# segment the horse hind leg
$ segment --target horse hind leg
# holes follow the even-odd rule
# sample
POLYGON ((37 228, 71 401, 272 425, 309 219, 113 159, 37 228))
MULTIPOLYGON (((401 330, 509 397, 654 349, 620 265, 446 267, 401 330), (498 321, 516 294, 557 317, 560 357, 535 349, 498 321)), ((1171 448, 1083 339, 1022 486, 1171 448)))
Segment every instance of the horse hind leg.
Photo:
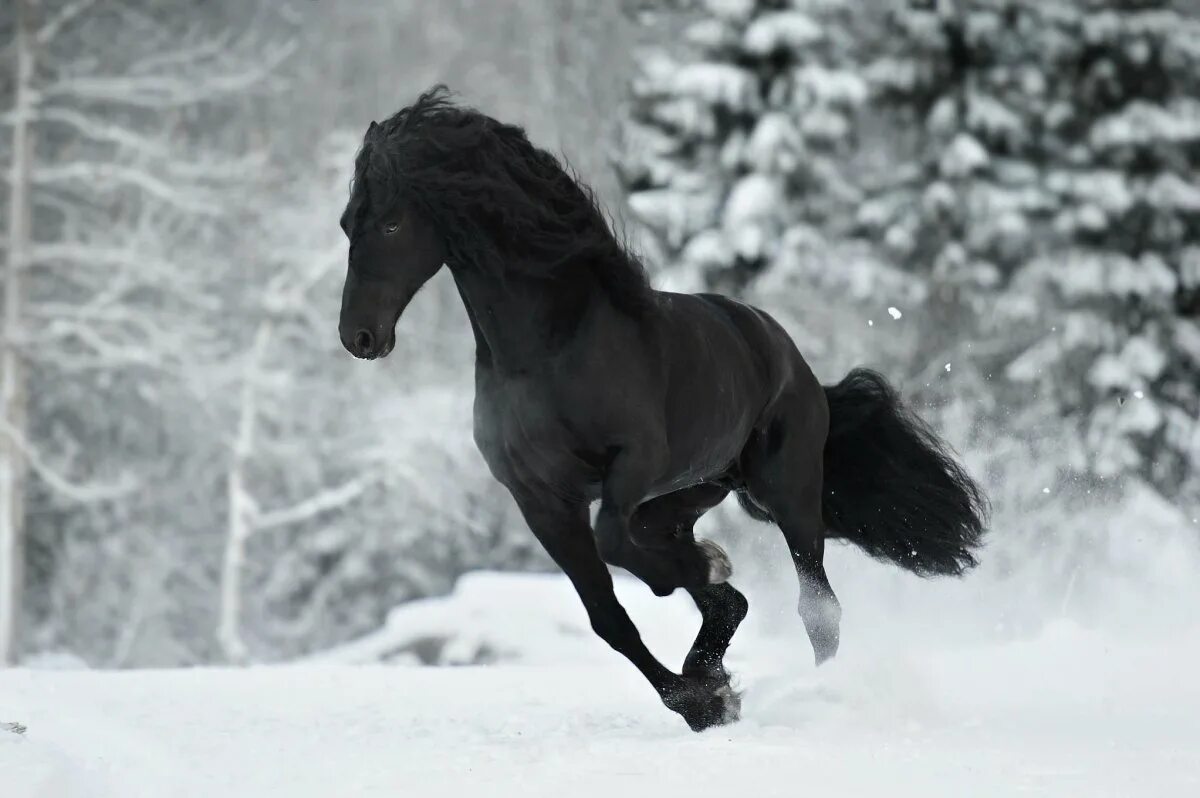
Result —
POLYGON ((830 584, 823 564, 825 531, 822 515, 822 479, 824 432, 814 421, 802 417, 794 410, 769 424, 765 434, 753 439, 742 457, 743 478, 753 503, 766 512, 783 533, 799 582, 798 612, 805 626, 818 665, 833 657, 839 648, 841 611, 840 604, 830 584))

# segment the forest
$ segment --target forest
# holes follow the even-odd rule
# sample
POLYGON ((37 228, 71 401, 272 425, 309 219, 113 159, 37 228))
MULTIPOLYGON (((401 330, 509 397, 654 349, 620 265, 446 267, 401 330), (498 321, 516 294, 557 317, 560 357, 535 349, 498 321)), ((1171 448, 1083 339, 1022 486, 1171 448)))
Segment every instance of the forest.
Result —
MULTIPOLYGON (((0 663, 66 659, 102 669, 280 661, 315 653, 379 629, 394 606, 448 592, 470 570, 545 571, 553 568, 476 452, 471 433, 473 340, 453 283, 440 274, 404 314, 390 359, 363 365, 344 353, 335 330, 347 246, 338 225, 362 132, 440 81, 489 115, 519 124, 593 186, 661 289, 727 292, 767 309, 786 326, 824 383, 862 363, 885 372, 982 480, 993 505, 992 533, 975 581, 996 617, 1017 628, 1038 623, 1045 605, 1086 617, 1093 598, 1133 584, 1170 591, 1200 552, 1200 7, 1185 0, 382 0, 376 4, 293 0, 6 0, 0 11, 0 663)), ((730 502, 705 521, 734 555, 756 562, 763 532, 730 502)))

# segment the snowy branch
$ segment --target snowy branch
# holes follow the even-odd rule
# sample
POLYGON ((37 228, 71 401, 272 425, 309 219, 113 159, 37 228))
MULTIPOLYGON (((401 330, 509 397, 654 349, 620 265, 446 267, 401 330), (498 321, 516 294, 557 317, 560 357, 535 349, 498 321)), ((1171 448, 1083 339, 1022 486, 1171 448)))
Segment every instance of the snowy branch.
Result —
POLYGON ((86 113, 73 109, 49 107, 41 110, 37 116, 42 121, 59 123, 71 127, 76 134, 98 142, 109 143, 135 150, 144 155, 165 156, 168 151, 163 141, 154 139, 115 123, 110 119, 86 113))
POLYGON ((452 508, 450 503, 433 501, 427 497, 436 494, 437 489, 420 470, 403 463, 396 463, 389 466, 408 481, 413 489, 412 494, 415 498, 437 514, 460 525, 464 528, 469 529, 477 534, 487 534, 487 530, 484 525, 464 514, 452 508))
POLYGON ((80 277, 84 269, 97 270, 103 274, 103 285, 87 287, 94 292, 86 306, 96 306, 116 302, 124 295, 148 284, 166 281, 175 297, 182 303, 198 310, 212 312, 221 308, 220 299, 205 294, 199 275, 176 262, 153 256, 143 243, 138 249, 137 227, 128 245, 113 245, 92 241, 65 241, 54 243, 36 243, 32 249, 31 262, 61 263, 72 268, 63 270, 63 277, 80 277))
POLYGON ((111 163, 87 162, 75 162, 54 166, 41 166, 34 171, 34 181, 41 185, 84 182, 94 191, 99 183, 116 187, 122 184, 139 188, 154 197, 182 211, 217 216, 222 210, 222 205, 216 197, 203 197, 162 180, 144 169, 111 163))
POLYGON ((359 477, 333 488, 324 490, 303 501, 289 507, 262 512, 252 519, 251 523, 255 531, 261 531, 281 526, 298 523, 309 520, 321 514, 341 508, 361 496, 374 481, 364 477, 359 477))
POLYGON ((62 475, 49 465, 19 431, 10 425, 6 419, 0 417, 0 432, 7 436, 24 458, 33 472, 54 491, 70 501, 82 504, 92 503, 117 499, 130 493, 137 488, 137 482, 126 476, 114 483, 82 484, 62 475))
POLYGON ((36 32, 35 37, 38 44, 43 45, 50 42, 71 22, 96 4, 96 0, 77 0, 62 7, 55 16, 50 19, 36 32))
POLYGON ((215 61, 237 49, 232 32, 227 31, 206 37, 198 41, 194 41, 161 51, 139 60, 132 68, 132 74, 151 74, 162 73, 178 67, 187 68, 198 63, 215 61))
MULTIPOLYGON (((253 61, 236 69, 206 75, 204 81, 198 81, 188 72, 173 75, 159 71, 147 74, 103 75, 81 74, 63 78, 45 88, 42 92, 49 97, 69 97, 82 102, 105 102, 137 108, 161 110, 188 106, 226 96, 242 93, 263 85, 272 72, 296 50, 296 42, 289 41, 256 53, 253 61)), ((208 60, 220 65, 219 52, 208 60)), ((185 64, 190 70, 198 65, 194 62, 185 64)))
MULTIPOLYGON (((87 354, 83 360, 86 368, 111 368, 134 365, 155 368, 161 367, 170 353, 179 349, 160 341, 156 348, 160 351, 147 348, 145 340, 154 340, 153 335, 150 339, 142 338, 129 342, 118 341, 105 334, 91 321, 77 316, 72 318, 60 318, 49 323, 37 342, 37 348, 42 349, 50 342, 62 342, 73 341, 87 348, 87 354)), ((64 356, 54 360, 53 365, 60 370, 72 361, 72 357, 64 356)), ((23 349, 32 355, 32 342, 24 342, 23 349)))

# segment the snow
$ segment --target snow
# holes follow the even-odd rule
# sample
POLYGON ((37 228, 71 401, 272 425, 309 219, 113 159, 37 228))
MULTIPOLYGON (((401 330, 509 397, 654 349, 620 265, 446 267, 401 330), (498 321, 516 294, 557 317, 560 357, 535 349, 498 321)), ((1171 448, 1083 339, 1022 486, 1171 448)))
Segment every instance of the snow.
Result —
POLYGON ((856 106, 866 101, 870 93, 870 89, 862 77, 850 71, 830 68, 820 64, 806 64, 794 70, 793 75, 797 85, 814 98, 825 104, 841 104, 847 106, 856 106))
POLYGON ((977 139, 966 133, 959 133, 948 146, 940 162, 940 174, 948 178, 964 178, 986 167, 989 162, 989 157, 986 149, 981 145, 977 139))
MULTIPOLYGON (((808 644, 784 596, 750 589, 751 615, 729 655, 745 693, 742 722, 697 735, 663 708, 635 671, 594 637, 567 581, 558 575, 470 574, 451 597, 405 605, 378 634, 305 662, 273 667, 155 671, 12 670, 0 672, 0 721, 26 725, 24 735, 0 730, 0 772, 6 798, 249 796, 461 796, 484 790, 490 795, 609 796, 622 790, 664 796, 750 794, 768 796, 815 792, 837 795, 1191 795, 1200 787, 1200 689, 1193 672, 1200 653, 1200 626, 1148 624, 1142 631, 1111 624, 1086 625, 1051 613, 1038 631, 1015 637, 976 625, 965 637, 954 619, 971 621, 973 601, 945 601, 947 593, 971 594, 970 582, 904 581, 901 591, 943 603, 943 616, 922 614, 906 601, 886 602, 884 571, 839 547, 832 571, 847 607, 842 652, 830 665, 814 669, 808 644), (392 650, 408 639, 446 636, 449 661, 470 661, 480 645, 495 651, 494 665, 439 668, 352 664, 405 659, 392 650)), ((679 662, 696 627, 695 612, 683 595, 659 600, 629 578, 617 577, 617 591, 654 650, 668 662, 679 662)))
POLYGON ((796 50, 811 45, 822 37, 823 33, 821 26, 809 16, 796 11, 782 11, 760 15, 748 26, 743 37, 743 46, 746 52, 762 56, 784 49, 796 50))
POLYGON ((715 16, 731 20, 744 19, 754 10, 755 0, 704 0, 704 6, 715 16))
POLYGON ((690 43, 698 47, 713 51, 732 46, 738 42, 738 34, 726 21, 716 18, 700 20, 688 26, 685 31, 684 38, 690 43))
POLYGON ((1140 100, 1129 103, 1124 109, 1099 121, 1091 130, 1091 145, 1098 149, 1126 146, 1148 145, 1161 140, 1173 142, 1191 142, 1200 139, 1200 102, 1190 98, 1172 101, 1164 107, 1140 100))
POLYGON ((756 110, 759 103, 756 80, 753 74, 737 66, 726 64, 705 62, 684 65, 677 67, 670 85, 671 91, 677 95, 699 98, 712 105, 723 105, 733 110, 744 112, 756 110))
MULTIPOLYGON (((1024 136, 1023 121, 1019 115, 997 98, 986 94, 973 94, 969 96, 966 108, 966 124, 969 129, 986 133, 991 140, 1003 140, 1014 143, 1020 141, 1024 136)), ((1039 74, 1034 80, 1041 79, 1039 74)))
POLYGON ((784 187, 781 180, 772 176, 756 173, 752 173, 743 177, 734 184, 725 205, 722 223, 726 230, 735 231, 744 225, 769 224, 780 216, 786 203, 784 187))
POLYGON ((779 112, 768 112, 759 118, 746 144, 744 156, 745 162, 757 172, 771 174, 788 174, 796 170, 801 162, 801 156, 804 151, 804 143, 791 118, 786 114, 779 112))
POLYGON ((1147 201, 1156 208, 1165 209, 1187 213, 1195 213, 1200 212, 1200 189, 1176 175, 1172 174, 1161 174, 1150 183, 1146 190, 1147 201))
POLYGON ((1123 254, 1082 250, 1070 250, 1058 253, 1052 258, 1036 258, 1029 267, 1031 276, 1044 278, 1054 283, 1067 299, 1083 300, 1109 296, 1146 298, 1161 301, 1163 297, 1169 297, 1177 286, 1177 278, 1161 259, 1151 253, 1135 260, 1123 254))

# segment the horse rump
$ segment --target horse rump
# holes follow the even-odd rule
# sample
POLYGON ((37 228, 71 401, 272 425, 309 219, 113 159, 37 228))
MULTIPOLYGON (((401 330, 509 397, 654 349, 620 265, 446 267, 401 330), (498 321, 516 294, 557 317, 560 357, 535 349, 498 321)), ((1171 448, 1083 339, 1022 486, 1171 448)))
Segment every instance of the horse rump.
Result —
POLYGON ((830 411, 830 427, 824 450, 823 517, 828 537, 847 539, 876 559, 890 561, 921 576, 960 575, 977 564, 974 552, 981 545, 987 519, 987 503, 982 491, 929 426, 903 405, 898 394, 879 373, 862 368, 853 370, 837 385, 824 387, 830 411))

